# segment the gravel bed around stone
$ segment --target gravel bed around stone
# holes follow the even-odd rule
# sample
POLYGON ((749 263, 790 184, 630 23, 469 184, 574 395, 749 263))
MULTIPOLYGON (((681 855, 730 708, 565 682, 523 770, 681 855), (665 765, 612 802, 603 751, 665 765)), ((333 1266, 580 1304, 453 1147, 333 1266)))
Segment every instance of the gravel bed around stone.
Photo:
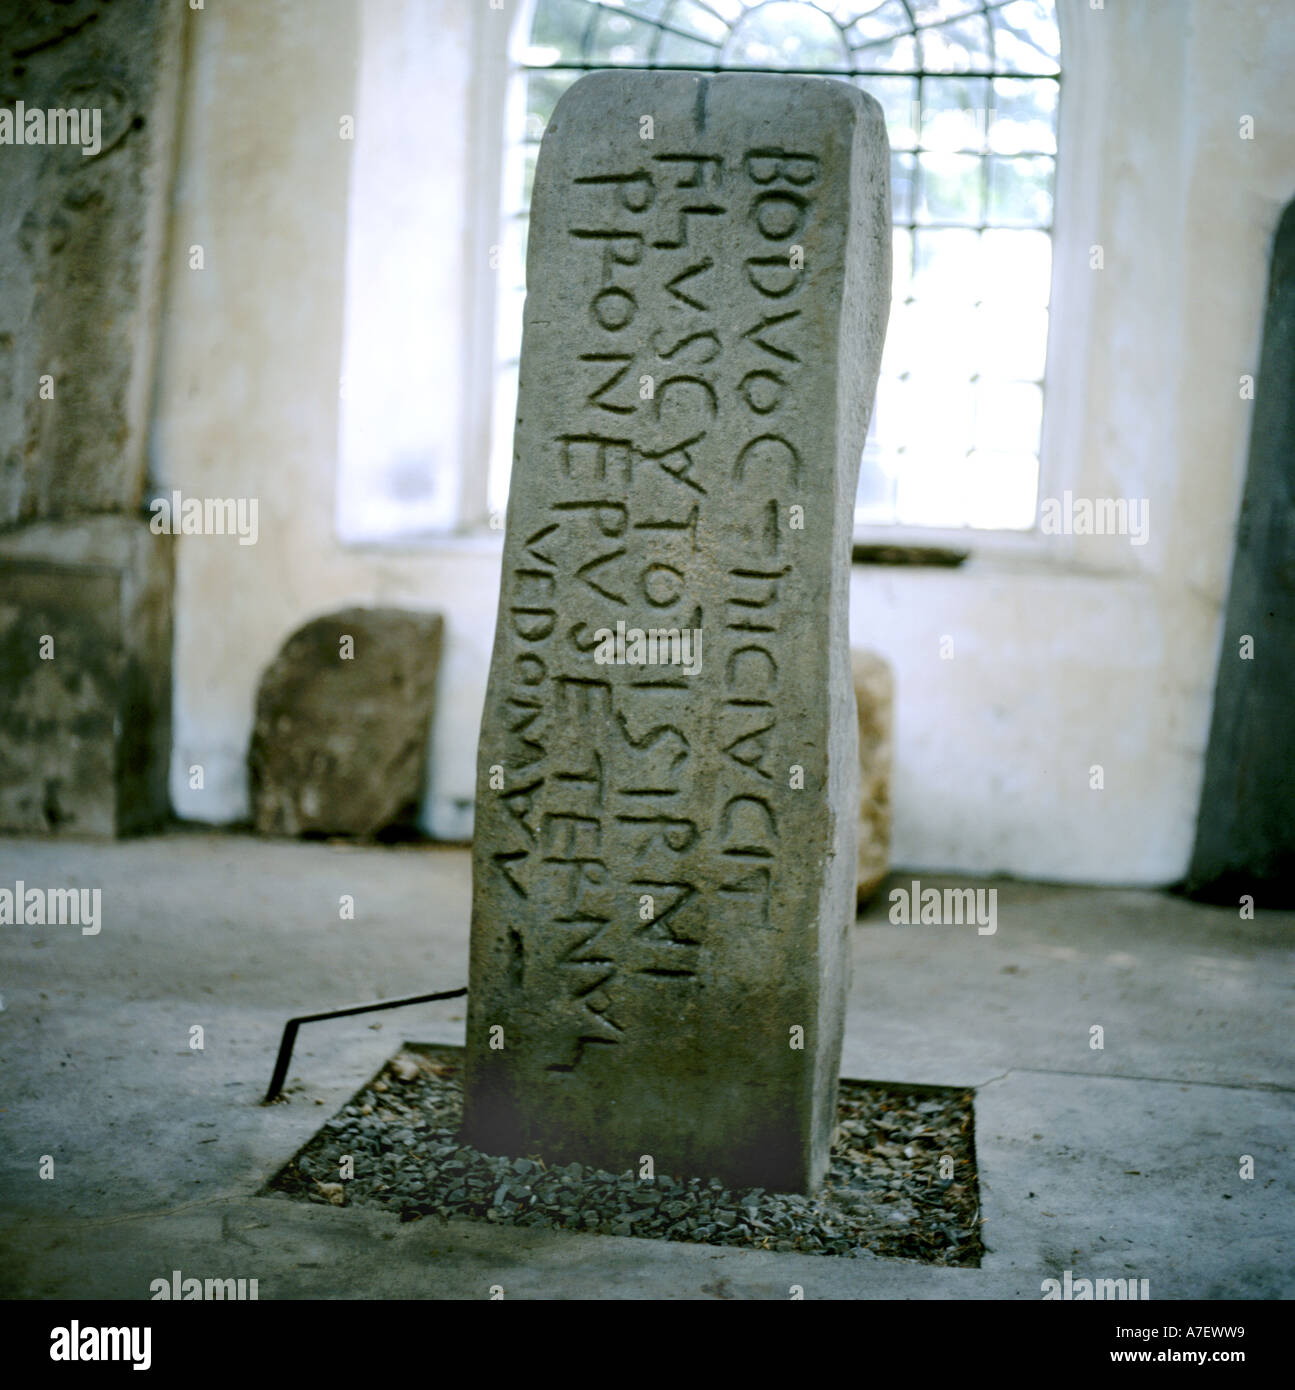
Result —
POLYGON ((269 1181, 264 1192, 326 1204, 384 1206, 405 1221, 459 1215, 500 1223, 849 1257, 870 1254, 944 1265, 979 1266, 982 1251, 971 1091, 843 1081, 829 1175, 815 1197, 750 1189, 728 1190, 719 1181, 681 1180, 660 1172, 648 1180, 629 1172, 618 1175, 574 1164, 548 1167, 539 1157, 495 1157, 463 1145, 456 1138, 461 1116, 462 1049, 408 1044, 269 1181))

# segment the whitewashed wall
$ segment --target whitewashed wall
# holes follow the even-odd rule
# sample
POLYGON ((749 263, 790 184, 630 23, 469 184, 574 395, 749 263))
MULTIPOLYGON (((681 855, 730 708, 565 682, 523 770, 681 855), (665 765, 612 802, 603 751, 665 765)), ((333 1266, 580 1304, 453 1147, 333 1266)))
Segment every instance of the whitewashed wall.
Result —
MULTIPOLYGON (((1249 0, 1108 0, 1102 10, 1065 0, 1058 256, 1042 492, 1150 499, 1150 541, 1047 537, 1012 545, 981 544, 961 570, 856 569, 853 585, 852 636, 894 662, 899 695, 894 801, 897 864, 1080 881, 1166 883, 1182 874, 1190 851, 1250 418, 1237 379, 1256 368, 1269 239, 1281 208, 1295 193, 1295 32, 1280 4, 1249 0), (1091 765, 1104 766, 1105 790, 1090 790, 1091 765), (1244 115, 1255 118, 1255 140, 1239 139, 1244 115), (1104 270, 1089 270, 1092 245, 1103 247, 1104 270)), ((191 52, 153 448, 154 482, 193 495, 258 497, 261 535, 255 547, 218 537, 185 537, 179 546, 172 795, 179 816, 220 824, 246 814, 245 758, 258 676, 288 633, 312 616, 349 602, 440 608, 449 625, 425 819, 437 834, 462 837, 469 830, 476 739, 498 589, 498 539, 465 539, 397 550, 342 546, 333 528, 354 143, 339 139, 339 117, 362 114, 362 33, 400 23, 404 0, 230 0, 191 15, 191 52), (188 268, 193 244, 204 246, 205 269, 188 268), (203 767, 203 789, 190 788, 190 766, 203 767)), ((441 435, 475 483, 486 465, 481 387, 489 287, 503 54, 513 13, 479 0, 417 0, 430 69, 415 112, 437 202, 432 289, 437 334, 462 350, 441 355, 426 409, 446 411, 441 435)))

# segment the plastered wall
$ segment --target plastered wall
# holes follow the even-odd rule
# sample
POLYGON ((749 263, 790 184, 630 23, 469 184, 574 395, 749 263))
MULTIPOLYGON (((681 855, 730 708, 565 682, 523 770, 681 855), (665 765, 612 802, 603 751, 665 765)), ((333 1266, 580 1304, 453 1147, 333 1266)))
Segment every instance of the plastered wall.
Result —
MULTIPOLYGON (((1259 0, 1109 0, 1100 12, 1070 0, 1063 5, 1063 138, 1043 495, 1147 498, 1151 530, 1142 547, 1123 537, 1046 536, 1012 547, 980 542, 960 569, 856 568, 852 584, 852 639, 886 656, 897 676, 894 855, 896 864, 1080 881, 1166 884, 1182 874, 1190 852, 1250 424, 1238 379, 1256 367, 1269 242, 1282 206, 1295 194, 1295 27, 1259 0), (1254 140, 1239 138, 1244 115, 1254 117, 1254 140)), ((469 832, 477 733, 498 590, 499 543, 489 536, 397 549, 343 547, 335 537, 334 508, 353 144, 339 138, 339 117, 355 111, 363 24, 357 0, 278 0, 213 6, 192 16, 177 199, 169 252, 151 466, 153 485, 194 495, 259 497, 261 534, 253 547, 229 537, 186 537, 178 544, 172 798, 180 817, 219 824, 246 814, 245 758, 258 676, 289 632, 319 612, 358 601, 441 609, 448 625, 424 819, 447 838, 469 832), (191 245, 204 246, 204 269, 189 269, 191 245)), ((436 12, 437 66, 415 118, 426 130, 425 165, 409 174, 435 177, 443 283, 468 283, 496 240, 476 182, 499 173, 482 152, 499 62, 512 14, 471 0, 425 0, 436 12)), ((464 469, 484 469, 486 457, 456 411, 481 388, 479 297, 456 291, 436 307, 437 333, 465 350, 443 358, 426 407, 453 400, 464 469)))

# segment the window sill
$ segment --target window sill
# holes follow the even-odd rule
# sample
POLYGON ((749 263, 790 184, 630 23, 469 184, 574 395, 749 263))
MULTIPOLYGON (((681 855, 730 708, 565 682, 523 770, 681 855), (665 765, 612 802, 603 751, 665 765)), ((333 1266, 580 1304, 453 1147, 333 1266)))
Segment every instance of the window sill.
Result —
MULTIPOLYGON (((851 564, 860 568, 984 569, 1121 578, 1137 577, 1146 573, 1145 561, 1130 547, 1092 549, 1075 543, 1089 538, 1063 535, 1045 535, 1037 529, 1024 532, 869 525, 856 528, 853 535, 851 564)), ((455 532, 413 534, 389 539, 338 540, 338 545, 349 554, 369 558, 433 559, 443 556, 479 556, 485 559, 502 556, 504 533, 484 526, 455 532)))
POLYGON ((344 551, 359 556, 377 556, 386 557, 406 555, 451 554, 488 554, 502 552, 504 531, 483 527, 452 532, 425 532, 385 538, 351 539, 338 538, 337 543, 344 551))
POLYGON ((1051 538, 1042 536, 1037 529, 1018 531, 982 529, 967 527, 942 528, 896 524, 889 525, 860 523, 855 525, 853 539, 855 548, 872 547, 956 554, 965 558, 972 553, 1041 554, 1049 549, 1047 543, 1051 538))
POLYGON ((977 569, 1122 578, 1143 577, 1148 571, 1148 558, 1126 544, 1115 548, 1096 537, 1044 534, 1037 526, 1027 531, 868 525, 856 527, 853 537, 852 564, 865 567, 959 568, 969 563, 977 569))

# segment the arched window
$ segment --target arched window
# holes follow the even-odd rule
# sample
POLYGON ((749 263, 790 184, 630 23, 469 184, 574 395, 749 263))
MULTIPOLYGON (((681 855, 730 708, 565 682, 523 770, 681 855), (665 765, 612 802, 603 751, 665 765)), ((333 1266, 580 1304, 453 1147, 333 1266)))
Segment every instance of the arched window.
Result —
POLYGON ((586 71, 618 67, 796 71, 849 80, 874 96, 885 110, 892 153, 894 272, 892 309, 874 416, 861 466, 856 521, 935 527, 1031 528, 1036 514, 1048 314, 1060 72, 1055 0, 535 0, 529 23, 523 20, 512 55, 500 262, 491 508, 502 509, 508 486, 523 298, 526 224, 538 142, 561 92, 586 71))

